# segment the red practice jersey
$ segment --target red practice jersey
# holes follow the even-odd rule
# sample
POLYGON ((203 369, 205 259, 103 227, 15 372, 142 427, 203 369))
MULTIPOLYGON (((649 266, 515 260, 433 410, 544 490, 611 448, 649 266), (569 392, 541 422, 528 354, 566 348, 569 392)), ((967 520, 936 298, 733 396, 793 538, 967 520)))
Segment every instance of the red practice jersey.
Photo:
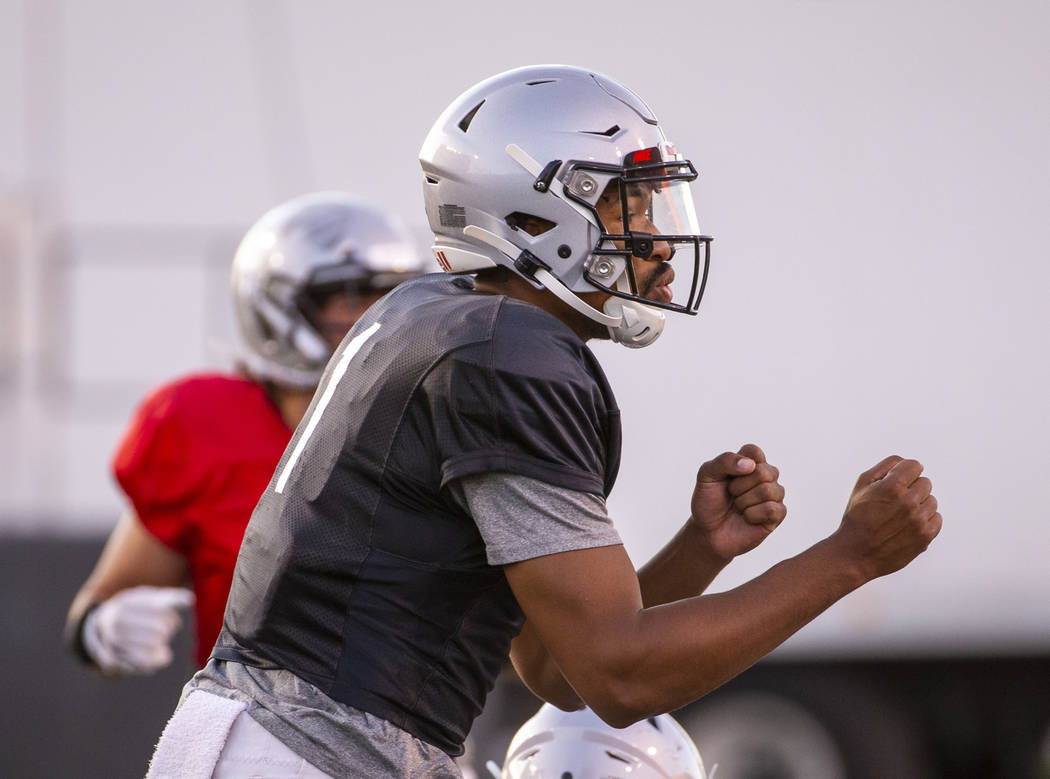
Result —
POLYGON ((114 474, 145 528, 160 541, 187 559, 196 597, 197 663, 204 666, 221 628, 233 572, 245 528, 288 443, 291 432, 259 383, 238 376, 203 374, 183 378, 157 388, 148 395, 135 414, 118 447, 113 462, 114 474))

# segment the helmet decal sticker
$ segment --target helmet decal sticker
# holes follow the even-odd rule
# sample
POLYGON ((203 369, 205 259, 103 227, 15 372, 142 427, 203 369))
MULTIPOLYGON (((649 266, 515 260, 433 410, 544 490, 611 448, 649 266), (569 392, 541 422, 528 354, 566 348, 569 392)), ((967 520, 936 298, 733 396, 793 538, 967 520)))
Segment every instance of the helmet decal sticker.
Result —
POLYGON ((466 225, 465 209, 463 206, 448 204, 441 204, 439 207, 439 218, 441 225, 446 227, 461 228, 466 225))

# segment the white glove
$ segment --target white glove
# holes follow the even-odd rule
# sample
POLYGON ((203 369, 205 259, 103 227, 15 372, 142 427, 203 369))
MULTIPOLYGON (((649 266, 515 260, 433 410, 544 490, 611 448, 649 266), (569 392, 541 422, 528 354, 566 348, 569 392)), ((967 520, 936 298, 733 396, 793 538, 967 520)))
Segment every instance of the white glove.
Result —
POLYGON ((169 642, 183 622, 177 609, 191 607, 196 599, 193 592, 185 588, 138 586, 117 593, 93 609, 83 623, 82 643, 86 651, 103 671, 121 673, 150 674, 170 664, 174 658, 169 642))

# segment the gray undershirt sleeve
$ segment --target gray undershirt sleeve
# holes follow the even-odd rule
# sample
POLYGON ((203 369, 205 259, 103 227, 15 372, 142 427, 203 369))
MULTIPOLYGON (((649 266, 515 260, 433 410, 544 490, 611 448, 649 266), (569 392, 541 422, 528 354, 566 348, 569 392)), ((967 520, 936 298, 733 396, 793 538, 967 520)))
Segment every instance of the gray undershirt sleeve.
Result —
POLYGON ((487 561, 492 565, 504 565, 554 553, 621 544, 621 540, 607 513, 604 498, 595 494, 558 487, 533 478, 502 472, 490 472, 465 477, 449 484, 452 496, 475 520, 486 546, 487 561))

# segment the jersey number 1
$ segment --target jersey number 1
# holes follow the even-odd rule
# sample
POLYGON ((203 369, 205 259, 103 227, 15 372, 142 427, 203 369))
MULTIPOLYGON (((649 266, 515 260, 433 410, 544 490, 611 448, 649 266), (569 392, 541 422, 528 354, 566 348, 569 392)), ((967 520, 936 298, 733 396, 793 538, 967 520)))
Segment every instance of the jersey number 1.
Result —
POLYGON ((376 322, 353 338, 347 344, 320 397, 312 412, 292 453, 281 472, 274 489, 277 494, 282 494, 292 471, 330 401, 339 382, 346 372, 351 361, 364 344, 380 327, 380 323, 376 322))

